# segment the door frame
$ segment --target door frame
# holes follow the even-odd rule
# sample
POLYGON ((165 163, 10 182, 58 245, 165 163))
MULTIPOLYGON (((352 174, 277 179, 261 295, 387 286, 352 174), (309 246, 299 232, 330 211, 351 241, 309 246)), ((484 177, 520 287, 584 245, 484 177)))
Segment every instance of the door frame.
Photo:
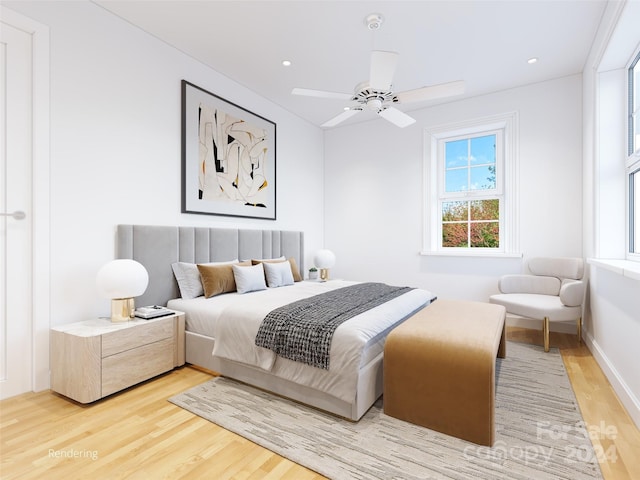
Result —
POLYGON ((31 383, 33 391, 47 390, 50 386, 49 359, 49 331, 51 324, 50 271, 50 92, 50 40, 49 27, 4 6, 0 6, 0 17, 3 22, 24 31, 32 36, 33 85, 32 114, 32 202, 33 207, 32 230, 32 290, 31 294, 32 312, 32 375, 31 383))

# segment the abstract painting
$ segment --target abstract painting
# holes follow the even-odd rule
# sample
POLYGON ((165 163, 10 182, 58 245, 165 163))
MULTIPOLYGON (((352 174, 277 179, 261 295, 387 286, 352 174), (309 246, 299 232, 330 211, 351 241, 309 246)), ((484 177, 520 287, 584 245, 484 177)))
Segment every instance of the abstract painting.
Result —
POLYGON ((182 213, 190 213, 235 216, 276 220, 276 124, 214 94, 183 80, 182 85, 182 213))

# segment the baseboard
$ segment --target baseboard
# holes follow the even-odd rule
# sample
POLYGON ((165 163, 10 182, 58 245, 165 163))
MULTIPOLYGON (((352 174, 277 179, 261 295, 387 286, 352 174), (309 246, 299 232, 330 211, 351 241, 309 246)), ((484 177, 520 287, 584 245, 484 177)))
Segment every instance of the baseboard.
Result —
POLYGON ((603 371, 613 388, 620 401, 639 430, 640 428, 640 401, 629 388, 614 366, 609 360, 607 356, 595 340, 591 334, 587 333, 584 338, 585 342, 599 366, 603 371))

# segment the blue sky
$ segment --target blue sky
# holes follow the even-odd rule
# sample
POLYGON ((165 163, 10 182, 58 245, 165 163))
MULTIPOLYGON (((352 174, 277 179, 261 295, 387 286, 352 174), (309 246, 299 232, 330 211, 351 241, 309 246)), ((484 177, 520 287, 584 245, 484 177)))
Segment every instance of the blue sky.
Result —
POLYGON ((496 155, 495 151, 496 135, 483 136, 450 141, 445 143, 445 192, 457 192, 482 189, 495 189, 495 172, 496 155))

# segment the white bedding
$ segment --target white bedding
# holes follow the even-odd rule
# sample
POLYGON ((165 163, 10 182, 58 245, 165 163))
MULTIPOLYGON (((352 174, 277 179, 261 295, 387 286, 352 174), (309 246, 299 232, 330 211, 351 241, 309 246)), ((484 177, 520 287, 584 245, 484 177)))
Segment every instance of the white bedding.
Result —
POLYGON ((255 345, 255 338, 261 322, 270 311, 293 301, 357 283, 347 281, 333 280, 329 282, 299 282, 290 286, 275 288, 244 294, 230 293, 207 299, 203 297, 188 300, 176 299, 169 302, 169 308, 184 311, 187 315, 187 330, 215 338, 213 355, 264 370, 285 379, 323 391, 350 403, 355 398, 358 369, 383 352, 385 334, 401 320, 430 301, 434 297, 429 291, 414 289, 386 303, 354 317, 340 325, 334 333, 330 355, 330 370, 324 370, 276 356, 272 351, 255 345))

